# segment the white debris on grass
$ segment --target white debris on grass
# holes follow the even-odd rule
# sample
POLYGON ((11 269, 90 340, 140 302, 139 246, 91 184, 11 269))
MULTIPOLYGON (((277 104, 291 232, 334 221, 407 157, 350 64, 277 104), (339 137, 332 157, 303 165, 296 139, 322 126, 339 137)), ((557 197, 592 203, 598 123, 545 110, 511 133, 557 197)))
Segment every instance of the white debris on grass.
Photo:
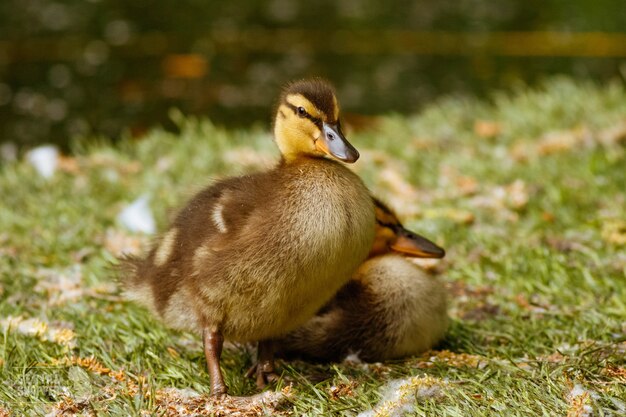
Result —
POLYGON ((486 189, 484 193, 476 196, 469 200, 473 206, 483 208, 489 208, 498 210, 509 209, 519 210, 525 207, 529 200, 529 188, 523 180, 517 179, 513 182, 504 186, 496 186, 486 189))
POLYGON ((415 411, 416 404, 422 399, 435 398, 440 397, 447 382, 430 376, 423 376, 392 380, 382 388, 383 394, 382 398, 379 402, 373 409, 364 411, 358 414, 358 417, 400 417, 415 411))
POLYGON ((149 196, 145 195, 142 195, 121 211, 118 216, 118 221, 126 228, 130 231, 148 234, 154 234, 156 231, 156 224, 151 210, 149 204, 149 196))
POLYGON ((360 364, 363 362, 362 361, 359 356, 359 352, 351 352, 344 358, 343 363, 356 364, 360 364))
POLYGON ((76 264, 67 268, 61 269, 41 268, 36 271, 37 283, 34 288, 34 292, 42 294, 46 298, 45 303, 48 306, 57 306, 65 304, 69 302, 75 302, 88 297, 108 299, 115 299, 116 297, 112 294, 116 292, 116 287, 114 283, 108 282, 101 283, 91 286, 87 286, 84 282, 82 268, 80 264, 76 264))
POLYGON ((72 329, 58 325, 52 325, 46 322, 36 318, 24 318, 21 316, 8 316, 0 320, 0 327, 4 331, 10 330, 26 336, 37 337, 41 340, 60 344, 72 348, 75 346, 75 334, 72 329))
POLYGON ((84 296, 85 288, 82 284, 82 270, 80 265, 73 265, 72 267, 62 270, 43 268, 39 269, 36 273, 38 281, 34 288, 35 292, 44 293, 47 297, 47 303, 52 306, 56 306, 64 304, 69 301, 73 301, 84 296))
POLYGON ((593 415, 592 399, 599 397, 594 391, 585 389, 581 384, 575 384, 568 394, 567 399, 570 405, 569 409, 575 412, 571 414, 581 417, 588 417, 593 415))
POLYGON ((55 146, 49 145, 43 145, 45 146, 40 146, 33 149, 26 154, 26 159, 35 169, 41 176, 47 179, 51 178, 54 174, 57 168, 59 160, 59 151, 55 146))

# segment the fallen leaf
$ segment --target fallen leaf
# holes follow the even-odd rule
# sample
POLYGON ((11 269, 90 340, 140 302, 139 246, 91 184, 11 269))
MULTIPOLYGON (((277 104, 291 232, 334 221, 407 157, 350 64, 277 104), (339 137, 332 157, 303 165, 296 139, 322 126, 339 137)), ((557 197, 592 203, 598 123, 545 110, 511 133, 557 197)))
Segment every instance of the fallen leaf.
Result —
POLYGON ((417 191, 415 187, 404 179, 404 177, 399 170, 395 168, 387 167, 380 172, 379 175, 380 180, 391 189, 391 191, 397 194, 401 195, 405 197, 417 197, 417 191))
POLYGON ((527 140, 517 140, 510 146, 509 154, 514 161, 520 162, 524 162, 528 161, 531 157, 535 155, 534 150, 531 144, 529 144, 527 140))
POLYGON ((417 364, 415 365, 419 368, 431 368, 438 364, 444 364, 447 366, 457 368, 476 368, 483 369, 488 363, 488 359, 482 356, 463 353, 457 353, 446 350, 439 351, 431 351, 427 352, 417 359, 417 364))
POLYGON ((477 193, 480 187, 478 182, 475 178, 465 175, 460 174, 456 168, 448 165, 441 165, 438 181, 438 190, 444 192, 442 197, 447 199, 452 198, 456 198, 468 196, 477 193))
POLYGON ((106 250, 117 257, 125 254, 132 255, 140 255, 142 247, 145 243, 145 240, 136 235, 131 235, 123 231, 115 229, 108 229, 105 234, 103 243, 106 250))
POLYGON ((580 137, 577 131, 559 131, 557 132, 550 132, 546 134, 539 140, 535 146, 535 153, 541 156, 544 156, 568 151, 577 146, 580 142, 580 137))
POLYGON ((166 349, 170 355, 171 356, 174 358, 179 358, 180 356, 180 354, 172 347, 167 347, 166 349))
POLYGON ((48 331, 47 339, 58 344, 59 344, 68 346, 72 344, 76 336, 75 332, 68 328, 50 328, 48 331))
POLYGON ((378 168, 387 167, 392 167, 396 165, 400 162, 403 162, 392 156, 386 152, 376 149, 364 148, 366 149, 359 150, 360 156, 356 163, 350 165, 353 166, 366 166, 370 167, 374 165, 378 168))
POLYGON ((61 270, 42 268, 35 273, 38 281, 34 288, 35 292, 43 293, 47 298, 48 304, 52 306, 56 306, 64 304, 70 301, 74 301, 83 297, 85 288, 82 283, 82 270, 80 265, 75 265, 69 268, 61 270))
POLYGON ((130 175, 139 173, 143 167, 140 161, 126 161, 119 158, 119 156, 109 152, 104 151, 100 152, 97 151, 92 153, 86 161, 90 165, 96 167, 104 167, 108 169, 113 169, 123 175, 130 175))
POLYGON ((607 220, 602 226, 601 234, 603 239, 608 243, 613 244, 619 246, 626 245, 626 221, 618 219, 611 220, 607 220))
POLYGON ((52 417, 72 415, 76 415, 84 410, 89 407, 89 403, 85 402, 77 402, 72 398, 67 396, 63 396, 62 400, 56 403, 46 415, 46 417, 52 417))
POLYGON ((456 180, 456 185, 459 191, 459 196, 467 196, 471 195, 476 194, 479 188, 479 184, 477 180, 471 177, 467 176, 459 176, 456 180))
POLYGON ((612 145, 620 143, 626 141, 626 120, 625 120, 613 126, 607 128, 603 130, 598 133, 598 138, 599 142, 605 145, 612 145))
POLYGON ((518 210, 526 206, 529 200, 529 195, 528 188, 523 180, 517 179, 506 187, 507 197, 507 204, 511 207, 518 210))
POLYGON ((468 211, 459 209, 451 208, 443 208, 441 209, 429 209, 424 212, 424 218, 431 219, 442 218, 451 220, 456 223, 467 225, 472 224, 475 220, 474 214, 468 211))
POLYGON ((329 395, 331 400, 336 400, 347 397, 353 397, 357 394, 353 390, 358 386, 358 382, 352 380, 347 383, 340 383, 336 385, 331 386, 328 390, 329 395))
POLYGON ((603 369, 602 373, 611 378, 616 379, 620 382, 622 383, 626 383, 626 368, 624 367, 610 365, 603 369))
POLYGON ((477 120, 474 125, 474 132, 479 136, 485 138, 492 138, 500 134, 502 130, 501 124, 493 121, 485 120, 477 120))
POLYGON ((498 306, 489 301, 489 296, 495 292, 494 287, 485 286, 477 287, 468 285, 461 281, 456 281, 447 283, 447 290, 452 296, 453 301, 449 309, 449 314, 453 317, 457 317, 466 320, 474 320, 479 321, 494 315, 498 314, 500 310, 498 306))
POLYGON ((538 357, 539 361, 543 362, 554 363, 561 363, 567 360, 567 357, 565 356, 561 353, 558 351, 546 356, 542 356, 538 357))
POLYGON ((76 158, 68 156, 59 156, 58 161, 58 168, 59 170, 67 173, 77 175, 80 171, 80 166, 78 161, 76 158))
POLYGON ((593 415, 592 401, 592 397, 595 393, 592 391, 586 390, 581 384, 576 384, 569 392, 566 397, 568 401, 567 417, 587 417, 593 415))
POLYGON ((199 54, 190 53, 188 54, 169 54, 163 59, 162 68, 167 78, 197 79, 204 77, 208 71, 209 65, 206 57, 199 54))
POLYGON ((0 327, 5 331, 11 330, 26 336, 36 337, 43 341, 47 341, 59 344, 71 348, 75 346, 75 333, 69 328, 57 325, 52 325, 46 322, 36 318, 24 318, 21 316, 8 316, 0 321, 0 327))
POLYGON ((529 193, 527 185, 523 180, 518 179, 508 185, 486 188, 485 192, 471 199, 469 203, 476 207, 482 207, 497 210, 501 210, 508 208, 519 210, 526 206, 529 200, 529 193))

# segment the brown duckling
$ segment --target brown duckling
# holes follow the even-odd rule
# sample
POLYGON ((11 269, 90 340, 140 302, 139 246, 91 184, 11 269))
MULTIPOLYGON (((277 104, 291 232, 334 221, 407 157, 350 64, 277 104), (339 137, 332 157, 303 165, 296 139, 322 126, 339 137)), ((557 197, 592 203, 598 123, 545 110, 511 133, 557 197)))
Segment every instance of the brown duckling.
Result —
POLYGON ((228 392, 218 364, 224 340, 239 342, 259 341, 258 385, 262 387, 273 370, 273 353, 268 339, 276 338, 302 325, 336 294, 367 256, 372 244, 375 228, 374 207, 369 192, 359 177, 336 160, 353 163, 360 155, 342 134, 339 121, 340 111, 333 88, 325 81, 314 79, 295 82, 285 88, 279 100, 274 126, 275 141, 282 155, 281 160, 272 170, 218 181, 193 197, 145 258, 128 260, 126 265, 131 272, 125 284, 130 297, 151 309, 172 328, 202 331, 207 366, 211 377, 211 395, 221 395, 228 392))
POLYGON ((289 357, 299 357, 320 361, 340 361, 351 353, 357 353, 360 359, 367 361, 380 361, 408 356, 428 350, 441 340, 448 326, 446 291, 443 285, 405 257, 442 258, 445 254, 444 250, 428 240, 405 229, 392 211, 381 202, 376 200, 376 237, 368 260, 362 264, 352 278, 324 308, 304 325, 275 342, 279 354, 289 357))

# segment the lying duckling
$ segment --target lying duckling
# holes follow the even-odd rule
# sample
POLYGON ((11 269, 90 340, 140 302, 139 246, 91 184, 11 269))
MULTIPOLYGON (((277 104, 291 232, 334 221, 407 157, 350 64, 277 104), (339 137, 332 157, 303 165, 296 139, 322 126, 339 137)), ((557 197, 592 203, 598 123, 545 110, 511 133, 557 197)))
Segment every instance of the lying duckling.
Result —
POLYGON ((352 352, 357 353, 361 359, 368 361, 379 361, 413 355, 429 349, 442 339, 448 325, 446 291, 443 285, 400 254, 424 258, 442 258, 445 254, 444 250, 428 240, 405 229, 391 210, 376 199, 376 237, 368 259, 357 271, 350 282, 343 287, 332 301, 303 326, 277 341, 278 353, 290 357, 294 356, 321 361, 340 361, 352 352))
POLYGON ((370 194, 360 178, 336 160, 351 163, 360 155, 343 135, 339 122, 339 108, 333 88, 321 79, 294 82, 287 86, 281 95, 276 113, 274 135, 283 159, 270 171, 222 180, 200 192, 181 210, 171 226, 144 259, 129 259, 126 264, 131 273, 125 284, 130 297, 148 307, 172 327, 180 329, 202 330, 205 354, 211 379, 211 395, 221 395, 227 392, 219 365, 224 339, 239 342, 259 341, 258 386, 264 386, 267 375, 273 373, 273 353, 268 339, 276 338, 302 325, 336 294, 367 256, 374 237, 375 224, 374 209, 370 194))

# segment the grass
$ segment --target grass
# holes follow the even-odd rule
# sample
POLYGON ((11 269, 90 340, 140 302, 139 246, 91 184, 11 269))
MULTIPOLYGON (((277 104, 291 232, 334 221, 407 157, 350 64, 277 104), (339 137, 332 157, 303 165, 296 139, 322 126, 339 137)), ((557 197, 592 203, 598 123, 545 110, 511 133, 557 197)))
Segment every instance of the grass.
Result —
MULTIPOLYGON (((420 357, 380 364, 349 363, 317 365, 300 362, 280 363, 284 378, 275 389, 291 392, 286 403, 244 412, 289 415, 353 415, 376 406, 390 380, 413 377, 407 414, 420 416, 515 415, 609 416, 626 414, 626 111, 626 91, 622 83, 603 86, 554 78, 538 89, 496 94, 489 103, 457 98, 441 100, 413 117, 391 115, 377 119, 375 127, 348 136, 363 155, 355 168, 375 193, 385 199, 402 215, 407 226, 439 242, 449 254, 437 267, 450 290, 452 326, 442 346, 420 357), (419 390, 426 383, 437 390, 419 390)), ((227 132, 204 120, 173 115, 181 133, 175 134, 156 129, 140 141, 124 140, 116 147, 101 141, 76 142, 74 156, 63 159, 60 169, 50 181, 39 177, 26 162, 5 163, 0 170, 0 317, 1 415, 83 414, 88 415, 170 415, 185 409, 210 414, 205 397, 209 385, 199 336, 170 331, 139 307, 121 300, 109 267, 119 250, 147 244, 149 238, 127 232, 115 221, 120 209, 141 195, 148 194, 161 231, 174 209, 211 179, 271 166, 277 155, 268 132, 261 128, 227 132)), ((224 353, 225 378, 233 394, 254 394, 253 382, 242 377, 252 360, 247 347, 230 346, 224 353)))

